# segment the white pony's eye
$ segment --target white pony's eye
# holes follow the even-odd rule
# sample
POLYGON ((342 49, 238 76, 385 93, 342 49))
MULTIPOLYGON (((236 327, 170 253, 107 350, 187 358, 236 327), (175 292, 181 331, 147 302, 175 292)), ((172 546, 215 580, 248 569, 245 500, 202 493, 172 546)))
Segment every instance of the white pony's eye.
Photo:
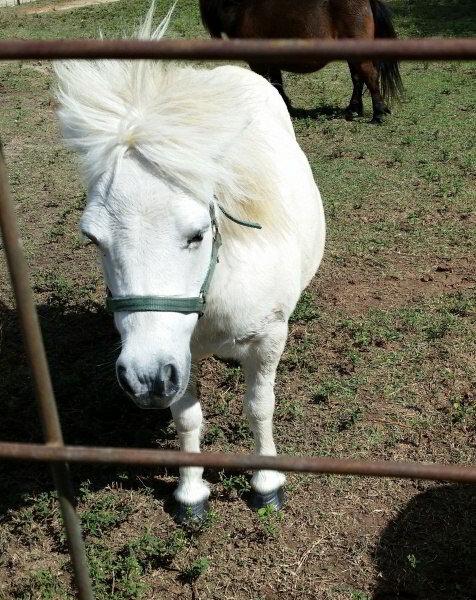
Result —
POLYGON ((189 246, 199 244, 203 239, 203 232, 198 232, 192 237, 187 240, 188 247, 189 246))

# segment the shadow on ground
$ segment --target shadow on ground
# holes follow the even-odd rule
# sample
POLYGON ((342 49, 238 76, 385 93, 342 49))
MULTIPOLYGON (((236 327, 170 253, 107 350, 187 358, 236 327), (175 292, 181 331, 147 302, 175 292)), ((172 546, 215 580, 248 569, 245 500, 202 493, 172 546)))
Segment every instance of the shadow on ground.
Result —
POLYGON ((380 539, 374 555, 377 570, 381 575, 380 582, 372 600, 474 600, 476 596, 476 487, 472 485, 449 485, 431 489, 414 497, 386 528, 380 539))
MULTIPOLYGON (((85 308, 53 306, 39 306, 39 315, 66 444, 133 447, 170 447, 176 436, 170 425, 170 411, 142 411, 131 402, 118 387, 115 377, 115 360, 118 354, 118 337, 114 330, 111 317, 100 307, 85 308)), ((0 441, 39 442, 43 440, 34 398, 32 382, 24 351, 16 313, 0 303, 0 370, 2 377, 0 396, 2 415, 0 422, 0 441)), ((23 495, 53 489, 47 466, 13 463, 0 463, 0 513, 23 503, 23 495)), ((118 472, 139 473, 146 476, 150 469, 125 469, 119 466, 72 465, 72 472, 78 485, 85 479, 92 479, 98 488, 117 478, 118 472)), ((161 472, 156 469, 154 475, 161 472)))
POLYGON ((345 119, 345 109, 336 106, 326 105, 322 105, 312 109, 308 109, 293 107, 290 110, 291 117, 298 119, 313 119, 323 121, 337 119, 345 119))
MULTIPOLYGON (((114 364, 118 339, 114 331, 111 318, 101 307, 87 307, 40 306, 39 312, 60 412, 66 443, 73 444, 166 448, 175 445, 175 431, 169 427, 170 414, 159 411, 142 411, 134 406, 116 386, 114 364)), ((371 600, 476 600, 476 487, 449 485, 430 489, 414 497, 386 527, 377 544, 373 557, 380 581, 371 600)), ((29 375, 15 312, 0 303, 0 371, 2 375, 0 441, 42 441, 29 375)), ((0 518, 8 511, 28 504, 27 495, 53 489, 47 466, 24 463, 0 463, 0 518)), ((72 465, 72 471, 76 487, 86 480, 94 482, 90 489, 99 490, 114 481, 123 473, 128 473, 127 487, 140 487, 144 478, 153 489, 155 498, 168 501, 164 505, 169 509, 173 484, 161 476, 164 472, 157 469, 126 469, 120 466, 72 465)))
POLYGON ((408 25, 411 29, 411 35, 424 37, 431 36, 471 36, 476 34, 476 3, 472 0, 393 0, 389 2, 396 20, 408 25))

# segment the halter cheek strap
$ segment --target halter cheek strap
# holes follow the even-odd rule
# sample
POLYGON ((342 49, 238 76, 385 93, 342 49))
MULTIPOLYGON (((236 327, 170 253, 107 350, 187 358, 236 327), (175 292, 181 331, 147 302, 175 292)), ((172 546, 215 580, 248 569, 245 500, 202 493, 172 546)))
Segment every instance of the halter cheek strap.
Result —
MULTIPOLYGON (((221 237, 215 215, 215 211, 213 203, 210 206, 211 224, 213 231, 212 251, 209 265, 205 279, 201 287, 198 297, 189 297, 141 296, 133 296, 113 298, 111 292, 107 289, 106 308, 111 312, 176 312, 184 314, 198 313, 200 317, 203 314, 206 302, 206 296, 209 290, 216 266, 219 261, 218 255, 221 244, 221 237)), ((261 229, 259 224, 236 219, 219 206, 219 208, 224 215, 233 222, 246 227, 261 229)))

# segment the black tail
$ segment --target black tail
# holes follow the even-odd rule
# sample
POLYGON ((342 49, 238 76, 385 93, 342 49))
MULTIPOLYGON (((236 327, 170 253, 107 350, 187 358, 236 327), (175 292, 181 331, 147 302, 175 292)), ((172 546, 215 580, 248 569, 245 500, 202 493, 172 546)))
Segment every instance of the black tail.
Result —
POLYGON ((223 32, 230 37, 234 37, 237 24, 240 14, 240 10, 243 0, 200 0, 200 10, 202 22, 212 37, 220 38, 223 32))
MULTIPOLYGON (((399 68, 399 62, 395 60, 386 60, 378 63, 378 67, 380 76, 382 90, 382 94, 385 100, 389 102, 393 99, 401 99, 404 89, 399 68)), ((375 26, 375 38, 398 38, 393 25, 391 11, 382 0, 369 0, 373 14, 375 26)))

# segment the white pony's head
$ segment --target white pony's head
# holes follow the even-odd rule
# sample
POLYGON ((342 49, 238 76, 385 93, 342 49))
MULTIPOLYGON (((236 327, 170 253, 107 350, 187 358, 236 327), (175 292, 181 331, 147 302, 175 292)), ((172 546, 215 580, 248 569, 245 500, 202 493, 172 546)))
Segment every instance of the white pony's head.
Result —
MULTIPOLYGON (((59 115, 67 143, 81 156, 89 191, 87 206, 81 220, 81 229, 97 246, 101 255, 106 282, 113 296, 197 296, 208 270, 212 247, 210 206, 218 196, 221 205, 243 219, 267 220, 258 200, 270 192, 259 188, 268 167, 262 164, 259 142, 244 151, 240 143, 252 123, 253 90, 228 81, 222 70, 203 70, 151 61, 100 60, 96 61, 66 61, 57 63, 59 115)), ((198 315, 167 312, 115 312, 115 322, 122 339, 122 351, 117 362, 117 373, 120 384, 141 407, 166 407, 183 394, 188 384, 190 372, 190 343, 198 315)), ((158 39, 164 34, 170 15, 152 32, 152 8, 138 34, 140 38, 158 39)), ((221 222, 220 226, 225 232, 228 224, 221 222)))
MULTIPOLYGON (((95 242, 100 251, 107 285, 113 297, 148 296, 197 297, 207 272, 211 254, 212 238, 210 215, 207 205, 154 173, 149 164, 133 151, 123 156, 113 175, 99 179, 90 189, 88 205, 81 220, 81 229, 86 236, 95 242)), ((190 376, 190 341, 198 316, 171 312, 115 312, 115 322, 122 338, 122 351, 116 365, 118 381, 139 406, 164 408, 185 391, 190 376)))

